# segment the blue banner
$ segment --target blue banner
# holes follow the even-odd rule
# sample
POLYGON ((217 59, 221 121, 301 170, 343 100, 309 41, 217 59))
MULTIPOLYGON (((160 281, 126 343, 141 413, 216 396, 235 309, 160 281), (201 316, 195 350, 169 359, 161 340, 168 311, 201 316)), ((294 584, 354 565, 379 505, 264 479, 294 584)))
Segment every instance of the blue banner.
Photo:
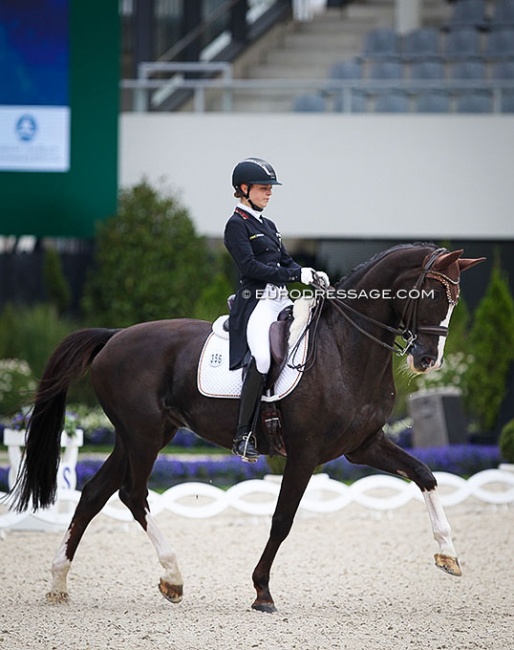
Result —
POLYGON ((69 164, 69 0, 0 0, 0 170, 13 171, 68 171, 69 164))

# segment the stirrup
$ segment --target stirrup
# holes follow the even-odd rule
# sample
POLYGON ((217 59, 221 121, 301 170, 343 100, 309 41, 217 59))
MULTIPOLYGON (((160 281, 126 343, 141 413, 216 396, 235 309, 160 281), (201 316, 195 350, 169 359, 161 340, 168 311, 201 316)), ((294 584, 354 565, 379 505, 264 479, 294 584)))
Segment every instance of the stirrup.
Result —
POLYGON ((243 462, 251 463, 256 462, 260 455, 255 446, 255 439, 252 433, 249 433, 240 437, 235 440, 232 449, 233 453, 241 458, 243 462))

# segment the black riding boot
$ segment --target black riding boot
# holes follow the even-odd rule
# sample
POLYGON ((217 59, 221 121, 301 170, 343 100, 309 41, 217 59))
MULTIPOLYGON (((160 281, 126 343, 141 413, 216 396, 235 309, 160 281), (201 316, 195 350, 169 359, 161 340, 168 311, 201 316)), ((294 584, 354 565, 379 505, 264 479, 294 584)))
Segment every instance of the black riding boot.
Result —
POLYGON ((261 398, 264 386, 265 376, 258 371, 254 359, 252 358, 248 367, 247 373, 244 380, 240 400, 238 422, 232 450, 234 454, 241 456, 244 461, 249 462, 255 462, 259 456, 259 453, 256 448, 256 443, 252 428, 254 424, 255 416, 259 408, 261 398))

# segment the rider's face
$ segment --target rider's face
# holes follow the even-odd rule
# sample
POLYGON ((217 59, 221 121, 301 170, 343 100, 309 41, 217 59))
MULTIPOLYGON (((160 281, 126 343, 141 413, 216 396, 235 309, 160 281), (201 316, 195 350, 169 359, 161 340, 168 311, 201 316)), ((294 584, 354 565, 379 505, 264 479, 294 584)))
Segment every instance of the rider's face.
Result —
MULTIPOLYGON (((253 204, 262 209, 266 207, 271 197, 272 193, 272 186, 265 184, 256 184, 251 186, 250 191, 249 198, 253 204)), ((247 186, 243 186, 243 189, 247 189, 247 186)))

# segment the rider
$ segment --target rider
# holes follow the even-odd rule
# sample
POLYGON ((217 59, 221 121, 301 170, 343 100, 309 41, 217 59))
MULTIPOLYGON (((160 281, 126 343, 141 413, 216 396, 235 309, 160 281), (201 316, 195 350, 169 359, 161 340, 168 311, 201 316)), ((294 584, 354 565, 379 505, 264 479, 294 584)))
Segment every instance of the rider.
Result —
POLYGON ((239 287, 236 293, 229 319, 230 343, 230 370, 247 366, 241 394, 237 427, 232 452, 249 462, 256 460, 259 455, 252 429, 253 422, 261 399, 266 375, 270 369, 269 328, 281 310, 292 303, 285 290, 286 283, 299 281, 306 285, 319 283, 329 286, 329 279, 326 274, 297 264, 287 251, 275 224, 261 214, 272 196, 272 186, 281 185, 272 166, 261 158, 247 158, 237 164, 233 171, 232 182, 235 191, 234 195, 239 201, 225 228, 224 243, 235 262, 240 273, 239 287))

